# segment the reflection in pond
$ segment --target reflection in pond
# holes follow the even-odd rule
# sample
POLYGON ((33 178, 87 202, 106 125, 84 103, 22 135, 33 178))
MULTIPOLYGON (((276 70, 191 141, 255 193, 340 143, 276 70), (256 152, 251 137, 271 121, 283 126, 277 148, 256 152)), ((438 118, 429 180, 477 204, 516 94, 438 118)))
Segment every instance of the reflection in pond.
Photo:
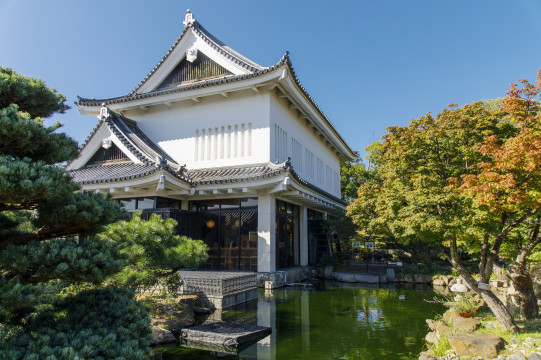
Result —
MULTIPOLYGON (((216 320, 220 320, 273 327, 272 334, 255 344, 240 352, 234 359, 266 359, 271 360, 288 359, 415 359, 424 346, 424 337, 428 330, 424 320, 444 311, 441 304, 426 303, 423 299, 431 299, 434 294, 431 290, 406 289, 392 286, 384 287, 326 282, 314 290, 285 288, 268 291, 260 290, 258 300, 244 306, 226 310, 213 316, 216 320)), ((175 348, 164 351, 163 359, 223 359, 227 358, 216 353, 197 350, 175 348)))

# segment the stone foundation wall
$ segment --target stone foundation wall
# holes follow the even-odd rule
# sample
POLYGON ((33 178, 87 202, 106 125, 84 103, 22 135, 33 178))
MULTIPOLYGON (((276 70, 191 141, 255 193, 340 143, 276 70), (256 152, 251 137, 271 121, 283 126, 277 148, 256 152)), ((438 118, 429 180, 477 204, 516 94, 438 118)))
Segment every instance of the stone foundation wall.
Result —
POLYGON ((299 267, 281 270, 275 272, 261 273, 257 273, 257 287, 262 288, 267 288, 269 289, 281 287, 288 283, 296 283, 308 279, 312 276, 311 268, 304 266, 303 267, 299 267))

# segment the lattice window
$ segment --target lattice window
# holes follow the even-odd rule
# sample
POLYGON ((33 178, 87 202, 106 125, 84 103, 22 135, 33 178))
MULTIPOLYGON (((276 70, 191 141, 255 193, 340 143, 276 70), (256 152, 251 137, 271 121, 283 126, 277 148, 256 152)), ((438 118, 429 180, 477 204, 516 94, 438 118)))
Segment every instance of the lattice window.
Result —
POLYGON ((160 85, 159 85, 157 89, 162 89, 186 82, 199 80, 231 74, 232 73, 213 61, 199 50, 196 60, 192 63, 183 58, 179 63, 160 85))
POLYGON ((118 162, 131 160, 113 143, 108 149, 101 147, 94 154, 86 164, 85 166, 94 165, 112 162, 118 162))

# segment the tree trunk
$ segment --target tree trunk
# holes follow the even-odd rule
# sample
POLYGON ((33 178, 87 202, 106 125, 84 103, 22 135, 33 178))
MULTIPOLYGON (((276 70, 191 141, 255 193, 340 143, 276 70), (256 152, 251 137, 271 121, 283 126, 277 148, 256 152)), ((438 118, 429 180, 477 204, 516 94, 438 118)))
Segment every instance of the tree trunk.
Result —
POLYGON ((496 317, 502 326, 506 331, 516 333, 520 331, 514 320, 510 312, 502 302, 492 291, 480 289, 477 284, 477 282, 465 268, 460 265, 455 267, 459 273, 463 278, 467 285, 483 298, 487 305, 496 317))
POLYGON ((431 265, 432 267, 432 258, 430 253, 431 251, 430 247, 424 242, 421 242, 422 249, 421 249, 424 260, 426 265, 430 267, 431 265))
POLYGON ((489 290, 482 290, 477 287, 476 292, 481 295, 481 296, 498 320, 504 329, 509 332, 518 333, 519 329, 509 311, 497 296, 489 290))
POLYGON ((444 246, 441 247, 442 251, 450 263, 458 272, 462 277, 468 286, 474 291, 481 296, 500 323, 505 331, 516 333, 520 331, 512 316, 508 310, 498 297, 489 290, 484 290, 479 288, 477 282, 466 268, 462 264, 458 256, 456 238, 455 236, 451 236, 449 243, 450 255, 444 246))
POLYGON ((507 268, 507 277, 509 281, 509 286, 507 291, 506 302, 507 307, 512 315, 522 320, 531 319, 537 317, 539 309, 534 291, 532 280, 529 272, 525 266, 515 261, 507 268))

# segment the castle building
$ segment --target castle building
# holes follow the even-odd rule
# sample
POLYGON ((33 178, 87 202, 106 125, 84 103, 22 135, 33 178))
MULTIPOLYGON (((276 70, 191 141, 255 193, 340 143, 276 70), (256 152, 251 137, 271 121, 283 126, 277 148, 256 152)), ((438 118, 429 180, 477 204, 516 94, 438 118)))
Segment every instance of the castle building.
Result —
POLYGON ((69 164, 66 168, 83 191, 109 193, 129 210, 160 214, 178 220, 178 233, 205 241, 209 247, 209 260, 202 268, 210 269, 273 272, 281 269, 315 264, 327 248, 327 240, 321 228, 322 218, 335 207, 343 208, 347 204, 340 199, 340 162, 357 158, 357 154, 351 149, 301 84, 294 71, 287 53, 273 66, 263 67, 230 48, 207 31, 188 10, 183 31, 153 70, 127 95, 105 99, 78 98, 79 114, 98 116, 98 124, 83 146, 80 156, 69 164))

